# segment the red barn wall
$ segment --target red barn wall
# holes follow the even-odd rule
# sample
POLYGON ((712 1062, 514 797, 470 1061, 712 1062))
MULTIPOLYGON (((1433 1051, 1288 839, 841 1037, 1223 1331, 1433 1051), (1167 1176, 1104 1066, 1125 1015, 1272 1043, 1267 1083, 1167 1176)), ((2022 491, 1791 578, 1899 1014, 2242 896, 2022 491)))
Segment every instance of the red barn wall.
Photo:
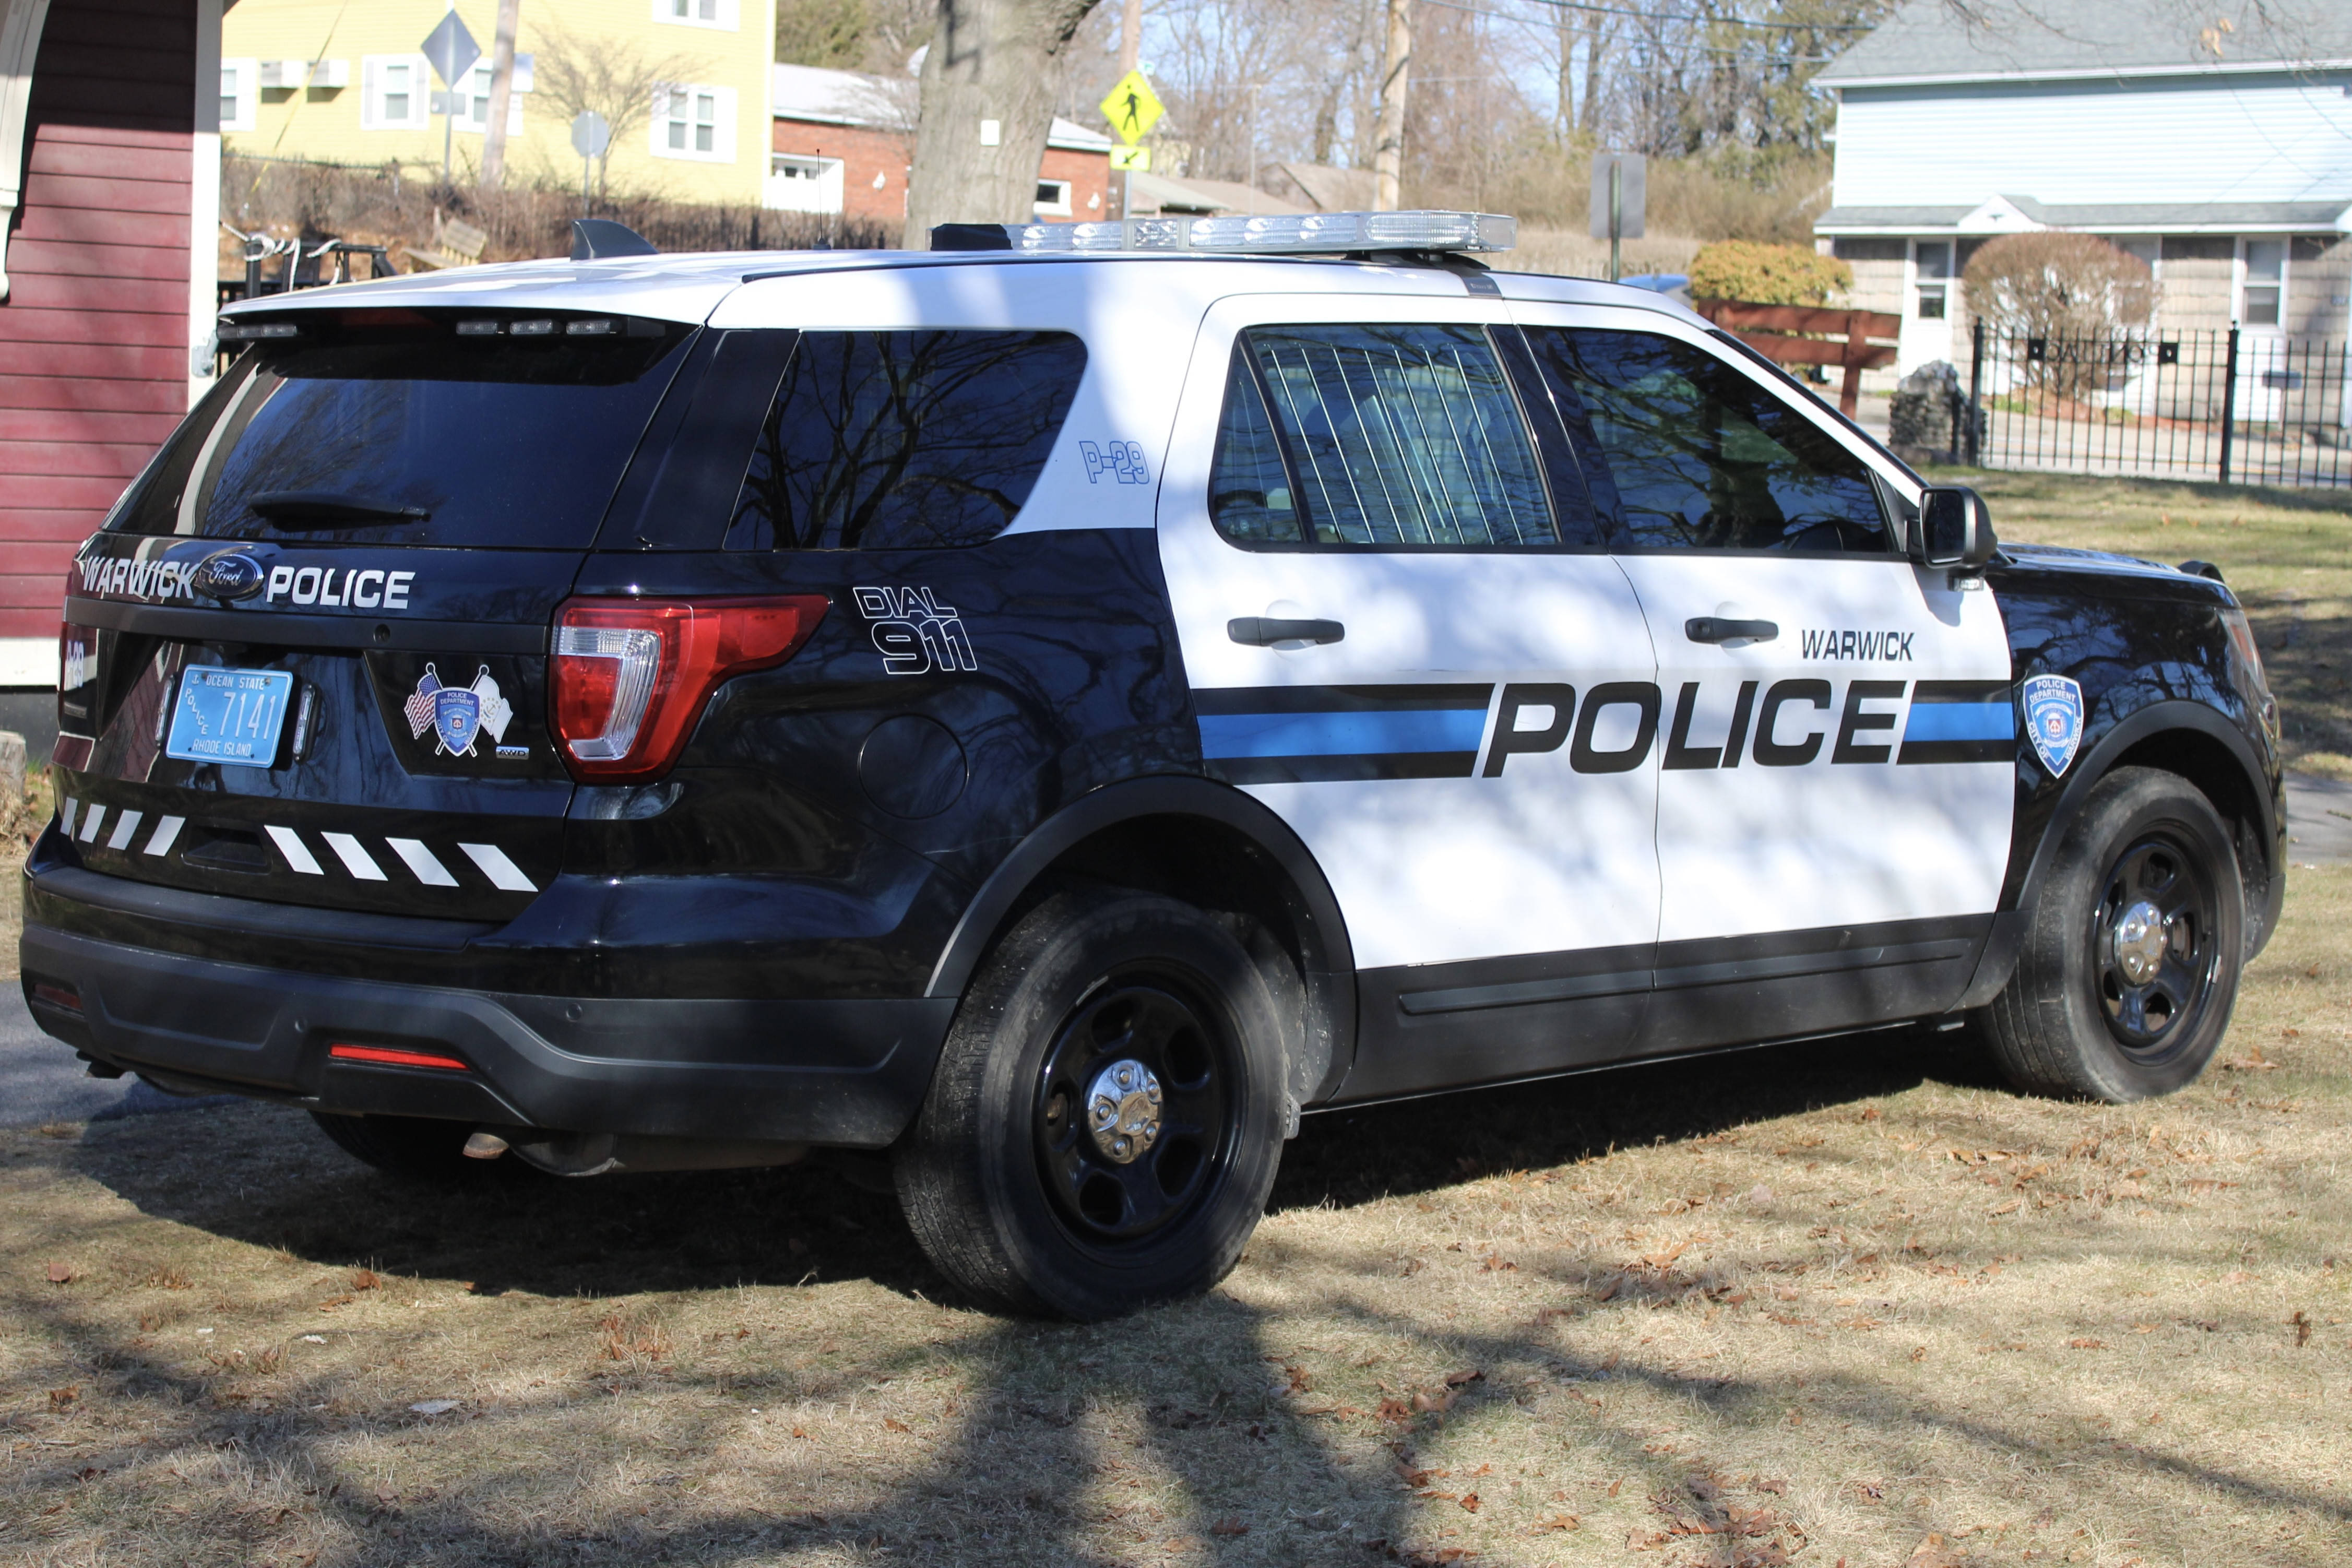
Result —
POLYGON ((194 98, 198 19, 194 0, 52 0, 35 61, 26 126, 27 172, 16 223, 5 253, 10 294, 0 307, 0 638, 57 636, 66 568, 74 552, 188 407, 194 98))

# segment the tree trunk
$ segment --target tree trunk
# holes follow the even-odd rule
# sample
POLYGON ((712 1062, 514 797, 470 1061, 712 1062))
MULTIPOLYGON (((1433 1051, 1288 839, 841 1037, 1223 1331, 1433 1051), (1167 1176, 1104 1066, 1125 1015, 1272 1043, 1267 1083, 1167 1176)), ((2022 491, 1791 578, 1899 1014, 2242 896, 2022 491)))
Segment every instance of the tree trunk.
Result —
POLYGON ((1412 47, 1411 0, 1387 0, 1387 32, 1381 85, 1377 138, 1374 155, 1376 184, 1375 211, 1397 211, 1402 200, 1402 168, 1412 47))
POLYGON ((520 0, 499 0, 496 17, 492 63, 492 80, 479 184, 486 190, 498 190, 502 184, 509 106, 512 100, 512 81, 520 0))
POLYGON ((1034 222, 1036 182, 1053 118, 1053 86, 1058 57, 1097 0, 941 0, 938 24, 921 71, 921 105, 910 184, 905 245, 927 248, 929 228, 943 222, 1034 222), (985 132, 993 123, 996 144, 987 145, 985 132))

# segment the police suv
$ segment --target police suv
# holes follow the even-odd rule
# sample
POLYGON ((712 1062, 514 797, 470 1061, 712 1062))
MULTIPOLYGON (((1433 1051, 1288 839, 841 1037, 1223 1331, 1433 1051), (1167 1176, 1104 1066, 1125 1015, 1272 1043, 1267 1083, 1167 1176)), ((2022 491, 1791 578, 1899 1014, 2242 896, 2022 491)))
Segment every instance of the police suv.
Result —
POLYGON ((584 235, 572 260, 468 268, 248 301, 221 319, 241 353, 79 552, 67 583, 56 816, 26 867, 23 981, 34 1016, 102 1072, 298 1105, 360 1160, 413 1176, 504 1155, 560 1174, 784 1163, 814 1149, 887 1151, 913 1232, 956 1283, 1004 1309, 1090 1317, 1210 1287, 1239 1257, 1300 1112, 1742 1045, 1970 1016, 2021 1089, 2121 1101, 2178 1089, 2208 1061, 2283 900, 2284 824, 2274 709, 2242 609, 2214 571, 1997 542, 1972 493, 1933 487, 1740 342, 1657 293, 1486 268, 1508 219, 1414 213, 942 229, 931 252, 658 257, 625 231, 584 235))

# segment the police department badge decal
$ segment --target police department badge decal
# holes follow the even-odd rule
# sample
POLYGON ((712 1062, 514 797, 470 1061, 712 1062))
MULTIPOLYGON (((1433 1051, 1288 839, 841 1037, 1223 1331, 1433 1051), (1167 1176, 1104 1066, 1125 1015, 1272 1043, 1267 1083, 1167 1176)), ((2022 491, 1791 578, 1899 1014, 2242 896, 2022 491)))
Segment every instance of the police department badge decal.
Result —
POLYGON ((429 729, 436 733, 437 754, 468 756, 481 731, 488 731, 494 744, 501 739, 511 719, 511 709, 484 664, 470 687, 456 688, 442 685, 435 666, 429 663, 415 691, 404 705, 404 713, 412 726, 413 738, 420 739, 429 729))
POLYGON ((2080 684, 2068 678, 2052 675, 2039 675, 2028 678, 2021 685, 2021 695, 2030 740, 2039 759, 2053 777, 2063 776, 2076 752, 2082 736, 2083 703, 2080 684))

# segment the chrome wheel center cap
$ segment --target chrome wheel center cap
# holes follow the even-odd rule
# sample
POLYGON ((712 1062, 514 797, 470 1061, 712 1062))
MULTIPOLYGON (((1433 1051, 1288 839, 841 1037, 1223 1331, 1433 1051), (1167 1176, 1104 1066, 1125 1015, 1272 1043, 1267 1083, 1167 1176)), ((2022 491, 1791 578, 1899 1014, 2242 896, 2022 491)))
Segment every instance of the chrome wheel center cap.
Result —
POLYGON ((2126 908, 2116 923, 2112 935, 2116 962, 2133 985, 2146 984, 2160 969, 2169 934, 2161 910, 2144 900, 2126 908))
POLYGON ((1086 1092, 1086 1121, 1096 1145, 1104 1157, 1118 1164, 1129 1163, 1154 1146, 1160 1131, 1161 1088, 1155 1075, 1142 1062, 1124 1058, 1105 1067, 1096 1076, 1086 1092))

